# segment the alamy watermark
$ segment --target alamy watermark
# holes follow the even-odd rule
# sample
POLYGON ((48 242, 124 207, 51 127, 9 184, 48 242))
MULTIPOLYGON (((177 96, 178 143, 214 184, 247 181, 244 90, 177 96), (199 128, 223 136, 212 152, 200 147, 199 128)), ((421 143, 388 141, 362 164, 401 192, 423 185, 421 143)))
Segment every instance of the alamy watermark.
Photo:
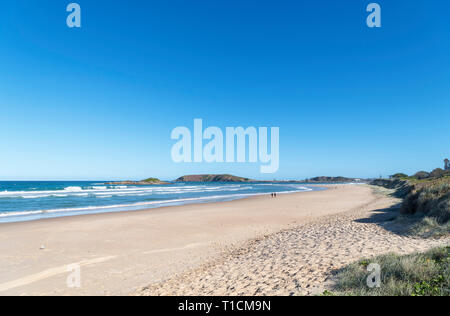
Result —
POLYGON ((381 285, 381 268, 379 264, 373 263, 367 267, 367 271, 372 273, 367 277, 367 286, 372 289, 373 288, 379 288, 381 285))
POLYGON ((66 19, 66 23, 69 28, 81 28, 81 8, 79 4, 77 3, 71 3, 67 6, 66 11, 70 13, 66 19))
MULTIPOLYGON (((367 5, 366 11, 370 13, 366 20, 367 26, 370 28, 381 28, 381 8, 380 4, 376 3, 371 3, 367 5)), ((81 6, 77 3, 71 3, 67 5, 66 11, 70 13, 66 20, 66 23, 69 28, 81 28, 81 6)))
POLYGON ((70 272, 66 280, 67 287, 70 288, 80 288, 81 286, 81 266, 78 264, 72 264, 67 266, 67 272, 70 272))
POLYGON ((209 127, 203 130, 203 119, 194 119, 194 133, 187 127, 177 127, 171 131, 171 139, 178 140, 173 146, 171 152, 172 160, 176 163, 200 163, 204 162, 211 163, 246 163, 256 163, 261 162, 260 173, 274 173, 278 171, 279 167, 279 127, 270 127, 270 154, 269 151, 269 127, 248 127, 244 129, 243 127, 226 127, 225 133, 219 127, 209 127), (246 149, 248 146, 248 156, 246 149))
POLYGON ((377 3, 370 3, 367 7, 367 12, 371 12, 367 18, 366 22, 368 27, 371 28, 381 28, 381 6, 377 3))

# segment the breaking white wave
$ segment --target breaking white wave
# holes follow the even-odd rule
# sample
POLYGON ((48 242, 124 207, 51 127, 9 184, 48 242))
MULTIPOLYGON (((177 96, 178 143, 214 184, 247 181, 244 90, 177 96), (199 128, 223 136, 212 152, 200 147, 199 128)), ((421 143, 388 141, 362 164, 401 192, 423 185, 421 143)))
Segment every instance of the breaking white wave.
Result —
POLYGON ((62 190, 32 191, 6 191, 0 192, 0 199, 5 198, 14 198, 35 199, 53 197, 73 196, 76 197, 101 196, 113 195, 114 196, 123 196, 127 195, 132 196, 139 196, 155 194, 157 195, 166 194, 178 194, 191 193, 214 192, 239 191, 243 189, 248 190, 254 189, 252 186, 243 187, 239 185, 207 186, 198 185, 196 186, 153 186, 149 187, 125 186, 95 186, 87 188, 83 188, 78 186, 73 186, 67 187, 62 190))
MULTIPOLYGON (((176 199, 142 202, 126 204, 120 204, 101 206, 93 206, 69 208, 40 210, 19 212, 8 212, 4 213, 0 212, 0 218, 9 217, 14 217, 30 215, 48 214, 57 213, 73 213, 89 211, 94 211, 109 210, 129 208, 133 209, 137 209, 155 206, 163 206, 169 204, 181 204, 211 201, 230 200, 252 196, 265 195, 268 193, 244 193, 240 194, 219 195, 200 197, 176 199)), ((304 187, 300 187, 295 190, 291 191, 279 192, 279 194, 306 191, 311 191, 312 189, 304 187)), ((104 196, 101 198, 108 198, 113 196, 104 196)))
POLYGON ((162 205, 174 203, 193 202, 199 201, 197 202, 212 200, 230 199, 234 198, 250 196, 262 195, 267 193, 251 193, 247 194, 243 194, 223 195, 203 197, 194 198, 176 199, 155 201, 134 203, 130 204, 122 204, 102 206, 93 206, 74 208, 54 209, 33 211, 27 212, 16 212, 0 213, 0 217, 5 217, 25 215, 36 214, 62 213, 67 212, 77 212, 93 210, 103 210, 108 209, 138 207, 145 206, 147 207, 153 205, 162 205))
POLYGON ((73 192, 77 192, 82 191, 84 190, 80 187, 79 187, 71 186, 73 187, 68 187, 64 189, 64 191, 73 192))
POLYGON ((255 183, 241 184, 175 184, 160 186, 111 186, 100 183, 96 185, 88 184, 79 187, 78 183, 64 187, 45 185, 40 188, 56 188, 52 190, 4 191, 0 192, 0 222, 33 220, 43 218, 123 211, 160 207, 164 206, 232 200, 252 196, 269 194, 274 191, 280 194, 306 191, 310 191, 314 189, 298 184, 255 183))

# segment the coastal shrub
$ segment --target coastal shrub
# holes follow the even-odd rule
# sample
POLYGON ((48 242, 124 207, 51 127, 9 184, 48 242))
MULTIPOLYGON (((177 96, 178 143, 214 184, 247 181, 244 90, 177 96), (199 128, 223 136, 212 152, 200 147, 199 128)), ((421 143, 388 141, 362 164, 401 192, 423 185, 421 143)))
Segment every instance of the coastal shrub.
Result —
POLYGON ((393 175, 390 177, 396 179, 408 178, 408 175, 407 175, 403 173, 397 173, 393 175))
POLYGON ((436 219, 440 223, 447 223, 450 219, 450 182, 441 182, 434 184, 428 185, 412 191, 405 199, 402 206, 401 211, 402 214, 413 214, 420 213, 436 219))
POLYGON ((159 182, 161 181, 157 178, 150 178, 143 180, 143 182, 159 182))
POLYGON ((426 238, 433 237, 437 238, 449 235, 450 233, 450 221, 444 224, 439 223, 435 218, 426 216, 428 217, 424 217, 411 227, 411 233, 426 238))
POLYGON ((420 232, 420 236, 434 237, 438 237, 446 235, 450 235, 450 171, 445 171, 438 168, 429 174, 426 172, 419 172, 413 177, 402 178, 404 174, 399 174, 393 175, 391 179, 378 179, 371 182, 374 185, 396 190, 392 195, 403 200, 400 210, 402 222, 410 228, 412 233, 420 232))
POLYGON ((438 178, 444 176, 446 173, 446 171, 440 168, 438 168, 434 169, 430 174, 430 177, 434 178, 438 178))
POLYGON ((348 266, 337 273, 336 278, 335 295, 378 296, 450 296, 450 247, 434 249, 425 253, 417 253, 404 256, 400 256, 392 254, 385 255, 359 261, 348 266), (379 288, 369 288, 367 285, 367 279, 370 273, 367 270, 367 266, 372 263, 380 264, 381 270, 381 284, 379 288))
POLYGON ((413 178, 420 179, 418 180, 426 179, 430 177, 430 173, 423 171, 419 171, 421 172, 417 172, 413 177, 413 178))
POLYGON ((410 215, 414 215, 417 211, 417 201, 419 194, 418 192, 412 192, 407 195, 402 204, 402 206, 400 212, 401 214, 410 215))

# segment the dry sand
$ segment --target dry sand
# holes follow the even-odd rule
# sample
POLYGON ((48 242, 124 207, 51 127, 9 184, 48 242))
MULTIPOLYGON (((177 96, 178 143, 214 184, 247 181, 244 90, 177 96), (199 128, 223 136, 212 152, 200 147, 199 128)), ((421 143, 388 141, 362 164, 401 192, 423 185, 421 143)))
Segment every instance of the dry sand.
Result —
POLYGON ((329 186, 330 190, 281 195, 274 199, 269 196, 259 196, 237 201, 172 207, 132 212, 91 215, 0 225, 0 295, 122 295, 126 294, 149 295, 234 295, 238 294, 257 295, 270 295, 313 294, 322 290, 333 270, 359 258, 392 251, 402 253, 428 249, 448 242, 415 239, 403 236, 395 228, 384 224, 393 215, 391 211, 378 211, 397 203, 394 199, 374 194, 369 186, 329 186), (66 280, 71 273, 67 267, 77 263, 81 268, 81 288, 68 288, 66 280))

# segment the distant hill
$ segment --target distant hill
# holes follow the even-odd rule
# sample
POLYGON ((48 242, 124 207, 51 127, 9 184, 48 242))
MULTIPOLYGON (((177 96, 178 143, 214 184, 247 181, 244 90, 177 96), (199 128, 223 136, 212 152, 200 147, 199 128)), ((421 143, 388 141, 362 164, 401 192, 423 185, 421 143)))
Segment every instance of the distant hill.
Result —
POLYGON ((351 178, 341 177, 332 177, 320 176, 322 177, 317 177, 309 179, 307 179, 303 182, 312 183, 344 183, 355 182, 359 182, 362 180, 360 179, 351 178))
POLYGON ((183 176, 177 179, 176 182, 246 182, 251 181, 250 179, 246 178, 239 177, 231 175, 223 174, 221 175, 207 174, 205 175, 189 175, 183 176))
POLYGON ((125 181, 111 182, 105 183, 108 185, 163 185, 168 184, 170 183, 166 182, 160 180, 156 178, 149 178, 144 180, 138 181, 125 181))

